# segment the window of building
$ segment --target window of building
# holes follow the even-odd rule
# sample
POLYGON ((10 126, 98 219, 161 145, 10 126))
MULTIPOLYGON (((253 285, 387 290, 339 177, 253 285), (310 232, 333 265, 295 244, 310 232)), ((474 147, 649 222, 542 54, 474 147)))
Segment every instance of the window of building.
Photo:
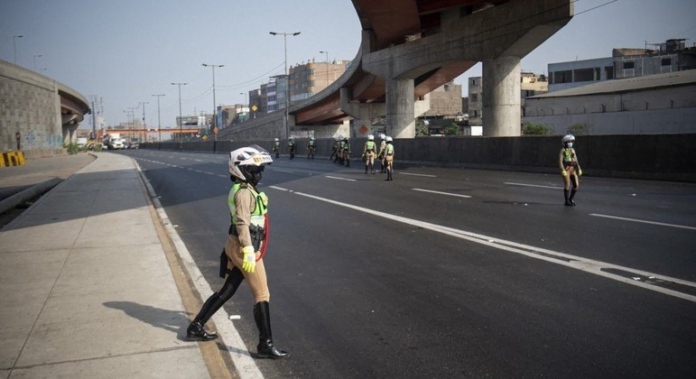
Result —
POLYGON ((474 87, 478 86, 477 85, 477 81, 476 79, 472 79, 471 81, 471 85, 474 87))
POLYGON ((568 70, 564 71, 553 72, 554 78, 554 83, 556 84, 567 83, 571 83, 572 81, 572 72, 571 70, 568 70))
POLYGON ((626 62, 623 62, 623 69, 634 69, 635 63, 636 62, 630 61, 626 62))
POLYGON ((574 82, 580 82, 593 81, 594 79, 594 70, 593 68, 589 68, 587 69, 579 69, 574 71, 574 82))
POLYGON ((661 66, 671 66, 671 58, 663 58, 661 61, 661 66))
POLYGON ((478 112, 477 110, 473 110, 473 118, 477 118, 478 116, 478 112))
POLYGON ((608 80, 612 80, 614 77, 614 70, 613 66, 606 66, 605 69, 606 79, 608 80))
POLYGON ((478 94, 471 94, 471 102, 478 102, 478 94))

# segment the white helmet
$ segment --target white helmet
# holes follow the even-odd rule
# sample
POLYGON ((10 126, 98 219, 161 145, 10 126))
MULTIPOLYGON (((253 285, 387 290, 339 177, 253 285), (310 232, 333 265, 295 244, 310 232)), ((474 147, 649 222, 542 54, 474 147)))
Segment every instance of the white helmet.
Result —
POLYGON ((392 142, 393 140, 391 136, 387 136, 386 138, 386 142, 392 142))
POLYGON ((279 142, 279 138, 278 138, 273 139, 277 142, 278 140, 279 142))
POLYGON ((310 140, 315 140, 315 137, 310 137, 310 140))
POLYGON ((386 135, 383 133, 381 133, 380 132, 379 137, 381 140, 385 140, 386 139, 386 135))
POLYGON ((345 138, 341 135, 338 135, 337 140, 339 141, 344 139, 345 138))
POLYGON ((374 140, 374 136, 371 134, 369 135, 368 136, 368 140, 374 140))
POLYGON ((228 164, 229 171, 232 176, 238 179, 256 186, 261 179, 262 173, 264 166, 272 163, 273 161, 269 153, 264 149, 256 144, 251 146, 240 148, 230 152, 228 164))
POLYGON ((562 145, 566 147, 572 147, 575 140, 575 139, 574 135, 570 134, 566 134, 562 139, 562 145))

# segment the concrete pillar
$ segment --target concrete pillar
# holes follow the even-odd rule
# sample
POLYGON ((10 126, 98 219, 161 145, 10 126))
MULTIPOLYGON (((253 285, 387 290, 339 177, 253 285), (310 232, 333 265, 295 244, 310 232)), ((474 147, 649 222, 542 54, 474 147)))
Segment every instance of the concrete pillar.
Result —
POLYGON ((483 135, 491 137, 504 136, 521 136, 521 86, 520 82, 521 74, 521 60, 517 57, 508 56, 483 61, 483 135))
POLYGON ((414 79, 387 79, 386 88, 386 112, 387 134, 395 138, 415 138, 414 99, 414 79))

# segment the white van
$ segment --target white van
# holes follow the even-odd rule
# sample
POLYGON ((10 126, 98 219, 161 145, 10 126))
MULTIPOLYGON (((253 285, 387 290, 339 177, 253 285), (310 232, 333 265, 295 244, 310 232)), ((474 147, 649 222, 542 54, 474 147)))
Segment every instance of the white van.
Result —
POLYGON ((84 149, 86 146, 88 142, 88 139, 85 137, 78 137, 76 142, 78 146, 80 149, 84 149))
POLYGON ((121 138, 111 138, 110 141, 109 145, 110 149, 123 149, 125 148, 125 144, 123 139, 121 138))

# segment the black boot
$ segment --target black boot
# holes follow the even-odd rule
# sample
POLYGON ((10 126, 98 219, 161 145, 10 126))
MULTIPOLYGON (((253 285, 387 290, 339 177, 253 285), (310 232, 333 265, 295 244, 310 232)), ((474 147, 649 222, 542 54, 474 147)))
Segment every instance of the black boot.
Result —
POLYGON ((197 315, 187 329, 187 339, 197 341, 207 341, 217 339, 217 333, 205 330, 204 325, 212 316, 224 303, 217 293, 213 293, 206 301, 197 315))
POLYGON ((564 189, 565 206, 570 206, 572 205, 569 200, 569 191, 568 189, 564 189))
POLYGON ((569 199, 568 200, 571 206, 576 206, 576 204, 573 199, 577 191, 575 188, 573 188, 570 193, 569 199))
POLYGON ((365 166, 365 174, 368 174, 368 166, 365 166))
POLYGON ((257 347, 258 358, 284 359, 290 356, 288 352, 281 350, 274 346, 271 329, 270 320, 269 302, 263 300, 262 302, 256 303, 254 307, 254 318, 259 331, 259 343, 257 347))

